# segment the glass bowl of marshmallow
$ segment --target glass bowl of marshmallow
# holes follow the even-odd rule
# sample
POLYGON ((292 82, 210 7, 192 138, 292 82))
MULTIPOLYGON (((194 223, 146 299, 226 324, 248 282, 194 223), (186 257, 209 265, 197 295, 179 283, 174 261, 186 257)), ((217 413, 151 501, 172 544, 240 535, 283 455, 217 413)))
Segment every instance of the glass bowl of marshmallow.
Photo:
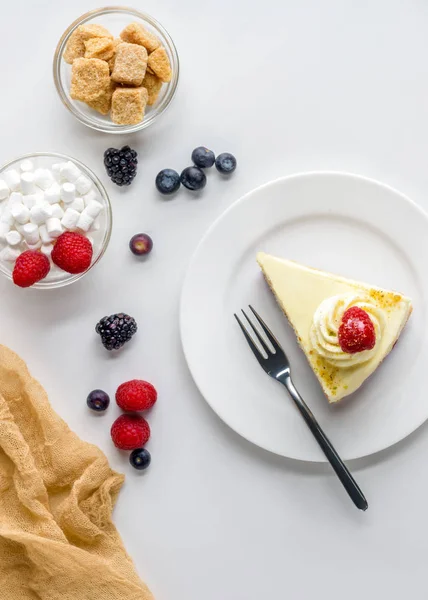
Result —
POLYGON ((51 266, 48 276, 31 287, 42 289, 50 289, 65 286, 78 280, 97 264, 104 254, 110 239, 112 227, 112 213, 110 201, 104 186, 93 172, 78 160, 62 154, 41 152, 22 156, 0 167, 0 271, 11 280, 15 263, 20 254, 28 250, 39 251, 49 258, 51 266), (57 239, 64 233, 69 231, 76 232, 88 238, 92 244, 93 252, 91 265, 84 273, 71 274, 57 267, 50 258, 57 239))

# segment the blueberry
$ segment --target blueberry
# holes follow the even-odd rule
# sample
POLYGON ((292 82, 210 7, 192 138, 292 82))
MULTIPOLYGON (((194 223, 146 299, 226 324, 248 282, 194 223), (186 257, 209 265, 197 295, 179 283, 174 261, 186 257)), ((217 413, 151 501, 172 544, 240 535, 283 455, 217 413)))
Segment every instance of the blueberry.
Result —
POLYGON ((199 190, 205 187, 206 183, 206 175, 201 169, 197 167, 192 166, 184 169, 181 174, 180 179, 182 184, 188 189, 194 191, 199 190))
POLYGON ((108 394, 101 390, 97 389, 92 391, 91 391, 87 398, 87 406, 92 410, 96 412, 104 412, 108 408, 110 401, 108 394))
POLYGON ((131 251, 134 255, 139 256, 146 255, 150 253, 153 247, 153 243, 152 239, 148 234, 140 233, 133 236, 129 242, 129 246, 131 251))
POLYGON ((155 185, 160 193, 168 195, 174 193, 179 189, 180 185, 180 176, 175 170, 171 169, 164 169, 158 173, 155 181, 155 185))
POLYGON ((231 173, 236 169, 237 163, 236 158, 232 154, 228 153, 223 153, 218 155, 215 162, 217 170, 223 174, 227 174, 231 173))
POLYGON ((140 470, 144 470, 150 465, 151 461, 151 456, 148 450, 144 448, 140 448, 132 451, 130 458, 130 463, 135 469, 140 470))
POLYGON ((215 161, 215 156, 212 151, 205 147, 201 146, 193 150, 191 157, 192 160, 195 165, 200 168, 209 168, 213 166, 215 161))

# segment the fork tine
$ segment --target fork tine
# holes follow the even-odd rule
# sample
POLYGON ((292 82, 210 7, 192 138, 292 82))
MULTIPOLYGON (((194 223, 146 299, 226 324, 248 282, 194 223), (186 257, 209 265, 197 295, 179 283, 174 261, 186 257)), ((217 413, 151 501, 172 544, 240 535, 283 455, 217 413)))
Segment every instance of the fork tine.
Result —
POLYGON ((263 366, 264 357, 261 354, 251 337, 248 333, 245 327, 239 318, 236 313, 234 315, 246 339, 249 346, 259 363, 263 366))
POLYGON ((255 327, 252 322, 244 311, 244 310, 241 309, 241 311, 251 328, 267 355, 268 356, 272 354, 271 350, 269 348, 264 340, 255 327))
POLYGON ((276 351, 281 351, 281 347, 278 341, 269 328, 260 316, 256 311, 250 304, 249 307, 252 312, 262 328, 275 350, 276 351))

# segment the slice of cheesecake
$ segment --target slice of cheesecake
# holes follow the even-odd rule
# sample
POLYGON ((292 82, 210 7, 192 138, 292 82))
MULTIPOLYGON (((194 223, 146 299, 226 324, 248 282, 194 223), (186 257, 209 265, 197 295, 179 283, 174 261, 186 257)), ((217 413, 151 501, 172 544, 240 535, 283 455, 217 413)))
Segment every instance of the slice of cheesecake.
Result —
POLYGON ((311 268, 292 261, 279 258, 259 252, 257 259, 265 278, 296 334, 298 341, 330 402, 336 402, 357 390, 376 369, 394 346, 412 311, 412 304, 410 299, 398 293, 311 268))

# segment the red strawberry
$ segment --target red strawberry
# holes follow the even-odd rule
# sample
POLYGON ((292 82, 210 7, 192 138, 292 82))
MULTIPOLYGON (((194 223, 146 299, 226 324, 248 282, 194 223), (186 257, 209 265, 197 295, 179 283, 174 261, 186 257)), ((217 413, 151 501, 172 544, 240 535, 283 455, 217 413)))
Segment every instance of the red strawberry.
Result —
POLYGON ((352 354, 372 349, 375 345, 376 341, 376 335, 373 323, 368 313, 359 307, 355 306, 345 311, 342 317, 342 322, 339 328, 338 335, 339 343, 342 350, 347 353, 352 354))
POLYGON ((50 270, 50 263, 48 257, 40 252, 28 250, 24 252, 17 258, 13 272, 13 280, 15 284, 23 288, 32 286, 33 285, 47 276, 50 270))
POLYGON ((120 385, 116 393, 116 401, 120 408, 125 411, 140 411, 150 409, 155 403, 157 399, 157 392, 153 385, 148 382, 140 380, 132 380, 120 385))
POLYGON ((122 415, 116 419, 111 428, 111 437, 114 444, 117 448, 124 450, 131 450, 140 448, 146 444, 150 437, 150 427, 146 420, 142 416, 126 415, 122 415))
POLYGON ((69 273, 74 274, 82 273, 90 267, 92 259, 93 251, 91 242, 84 236, 78 233, 71 232, 67 232, 59 236, 56 242, 51 256, 54 263, 60 268, 69 273))

